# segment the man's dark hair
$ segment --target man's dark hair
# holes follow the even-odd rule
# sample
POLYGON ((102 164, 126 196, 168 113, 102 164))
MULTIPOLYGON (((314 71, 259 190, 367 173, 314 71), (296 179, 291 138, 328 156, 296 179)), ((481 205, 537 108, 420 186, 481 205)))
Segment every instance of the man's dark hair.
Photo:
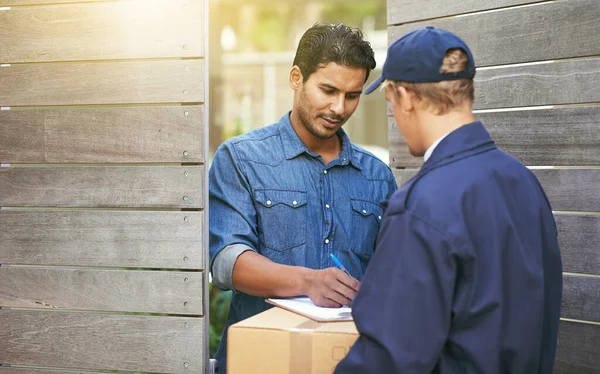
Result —
POLYGON ((365 83, 368 78, 370 73, 375 68, 376 64, 373 50, 369 42, 365 41, 360 30, 351 28, 342 24, 335 24, 317 23, 304 33, 299 43, 293 64, 298 66, 303 76, 305 82, 314 71, 321 65, 332 62, 342 65, 355 68, 364 68, 366 71, 365 83))

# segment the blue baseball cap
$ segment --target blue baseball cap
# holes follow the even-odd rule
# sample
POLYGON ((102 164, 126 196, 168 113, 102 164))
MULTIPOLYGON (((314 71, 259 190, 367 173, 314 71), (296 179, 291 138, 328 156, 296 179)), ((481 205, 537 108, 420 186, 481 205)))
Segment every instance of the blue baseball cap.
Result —
POLYGON ((470 78, 474 78, 476 72, 474 59, 470 50, 464 41, 452 33, 444 30, 429 26, 409 32, 398 39, 388 48, 387 57, 382 69, 382 75, 370 84, 365 90, 365 94, 370 94, 387 79, 412 83, 426 83, 470 78), (468 60, 466 70, 454 73, 441 73, 440 68, 447 51, 454 48, 462 49, 466 53, 468 60))

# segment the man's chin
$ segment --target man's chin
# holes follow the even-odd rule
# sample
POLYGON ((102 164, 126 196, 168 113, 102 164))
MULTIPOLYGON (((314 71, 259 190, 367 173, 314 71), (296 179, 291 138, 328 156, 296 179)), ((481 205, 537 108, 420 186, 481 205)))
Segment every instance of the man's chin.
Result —
POLYGON ((409 147, 409 152, 412 156, 417 157, 423 157, 425 153, 425 152, 416 151, 413 149, 409 147))
POLYGON ((320 139, 326 140, 331 138, 336 135, 336 134, 339 129, 339 127, 333 128, 325 127, 327 126, 322 126, 320 129, 313 131, 313 135, 320 139))

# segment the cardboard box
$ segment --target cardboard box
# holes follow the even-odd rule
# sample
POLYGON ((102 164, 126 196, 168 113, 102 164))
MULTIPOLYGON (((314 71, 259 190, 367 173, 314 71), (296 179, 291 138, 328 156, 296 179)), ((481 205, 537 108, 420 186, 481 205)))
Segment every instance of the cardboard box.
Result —
POLYGON ((262 313, 230 326, 228 333, 228 359, 227 368, 228 374, 332 374, 337 364, 347 355, 350 348, 359 336, 353 321, 319 323, 307 318, 280 308, 274 307, 262 313))

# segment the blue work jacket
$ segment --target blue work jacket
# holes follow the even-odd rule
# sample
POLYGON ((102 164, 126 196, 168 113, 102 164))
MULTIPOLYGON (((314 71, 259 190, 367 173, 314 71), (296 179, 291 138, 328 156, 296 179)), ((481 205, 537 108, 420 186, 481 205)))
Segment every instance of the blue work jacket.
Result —
POLYGON ((561 304, 562 268, 555 223, 548 199, 534 174, 517 160, 497 147, 481 123, 475 122, 455 130, 442 140, 416 176, 399 189, 388 202, 374 254, 353 305, 353 314, 360 336, 346 357, 336 368, 335 374, 392 373, 417 374, 497 374, 551 374, 553 370, 561 304))

